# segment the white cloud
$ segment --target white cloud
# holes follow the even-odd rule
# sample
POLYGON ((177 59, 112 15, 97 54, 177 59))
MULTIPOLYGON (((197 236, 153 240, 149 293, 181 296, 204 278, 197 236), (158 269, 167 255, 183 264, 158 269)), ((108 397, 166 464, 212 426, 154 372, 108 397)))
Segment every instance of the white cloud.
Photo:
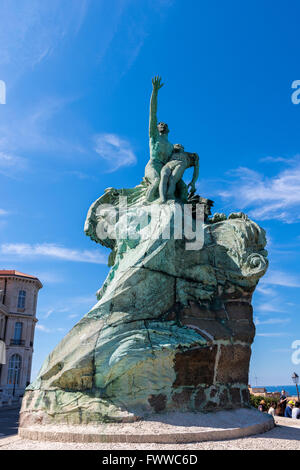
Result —
POLYGON ((72 319, 83 316, 84 312, 90 309, 92 305, 94 305, 97 300, 95 294, 90 295, 73 296, 70 298, 60 298, 50 307, 42 309, 45 313, 42 317, 43 319, 47 319, 54 314, 54 315, 58 313, 61 314, 68 313, 67 318, 72 319))
POLYGON ((290 322, 290 319, 288 318, 283 319, 277 318, 271 318, 267 320, 261 321, 257 318, 255 319, 255 323, 256 325, 277 324, 281 324, 290 322))
POLYGON ((37 324, 36 327, 37 330, 47 333, 50 333, 51 331, 50 329, 41 324, 37 324))
POLYGON ((263 312, 276 312, 280 313, 285 311, 284 310, 281 306, 280 308, 280 302, 276 301, 278 300, 274 300, 272 301, 259 304, 256 308, 256 310, 263 312))
MULTIPOLYGON (((70 308, 71 307, 65 307, 63 308, 52 308, 46 312, 46 314, 42 317, 45 318, 49 318, 52 314, 53 313, 64 313, 69 312, 70 308)), ((72 318, 76 316, 77 318, 78 314, 74 315, 69 315, 68 318, 72 318)), ((93 300, 95 300, 94 297, 93 300)), ((75 296, 75 298, 74 301, 76 298, 75 296)))
POLYGON ((278 163, 281 163, 290 164, 294 162, 294 159, 289 159, 282 157, 276 157, 268 156, 260 159, 260 162, 278 163))
POLYGON ((37 324, 36 327, 36 329, 45 333, 65 332, 67 330, 64 328, 60 328, 62 327, 52 329, 47 327, 46 326, 41 324, 37 324))
POLYGON ((85 250, 82 251, 68 248, 53 244, 38 244, 34 245, 26 244, 18 244, 8 243, 0 245, 0 253, 3 255, 11 255, 21 257, 32 257, 36 256, 40 257, 43 256, 69 261, 93 263, 100 264, 107 264, 106 256, 97 251, 85 250))
POLYGON ((262 284, 259 284, 256 289, 256 291, 257 291, 264 295, 269 296, 273 296, 277 293, 276 292, 274 289, 267 287, 266 287, 262 284))
POLYGON ((54 311, 55 310, 51 309, 49 310, 48 310, 46 314, 45 314, 43 318, 48 319, 46 318, 50 318, 49 317, 54 311))
POLYGON ((18 172, 22 172, 27 166, 27 162, 25 158, 13 155, 13 154, 6 152, 4 148, 3 147, 3 139, 1 139, 0 142, 0 173, 5 175, 8 176, 13 176, 17 174, 18 172))
POLYGON ((268 272, 261 282, 261 285, 277 285, 286 287, 299 288, 300 286, 300 279, 297 277, 291 274, 281 271, 274 271, 274 270, 268 272))
POLYGON ((0 208, 0 216, 4 216, 8 214, 9 212, 5 210, 0 208))
POLYGON ((229 173, 233 179, 228 190, 217 192, 222 198, 234 200, 241 208, 250 208, 249 214, 258 220, 275 219, 290 223, 300 220, 300 157, 296 156, 293 160, 284 160, 290 167, 280 172, 275 177, 267 177, 262 174, 247 168, 241 167, 229 173))
POLYGON ((95 150, 106 163, 107 163, 109 172, 113 172, 117 170, 122 167, 131 166, 136 164, 137 159, 131 147, 130 143, 126 140, 121 138, 115 134, 99 134, 95 136, 95 150))
POLYGON ((265 337, 279 337, 288 336, 288 334, 283 332, 279 333, 257 333, 256 336, 265 337))

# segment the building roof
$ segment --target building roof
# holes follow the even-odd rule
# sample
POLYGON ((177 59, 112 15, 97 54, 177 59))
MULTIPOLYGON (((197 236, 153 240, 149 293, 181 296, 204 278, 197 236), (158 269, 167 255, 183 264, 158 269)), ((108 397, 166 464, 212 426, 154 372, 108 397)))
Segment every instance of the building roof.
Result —
POLYGON ((14 276, 26 278, 34 280, 37 280, 40 284, 42 288, 42 284, 36 276, 31 275, 20 272, 16 270, 0 270, 0 276, 14 276))

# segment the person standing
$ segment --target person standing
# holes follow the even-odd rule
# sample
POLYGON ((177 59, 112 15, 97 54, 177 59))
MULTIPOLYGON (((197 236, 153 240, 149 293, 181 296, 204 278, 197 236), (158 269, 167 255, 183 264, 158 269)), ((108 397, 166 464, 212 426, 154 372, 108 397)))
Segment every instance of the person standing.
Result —
POLYGON ((282 390, 281 393, 280 399, 281 401, 286 400, 287 396, 286 398, 286 394, 285 390, 282 390))
POLYGON ((275 412, 276 417, 277 416, 281 416, 283 417, 285 413, 286 406, 287 400, 287 396, 286 398, 284 390, 282 390, 279 402, 278 401, 277 406, 275 412))

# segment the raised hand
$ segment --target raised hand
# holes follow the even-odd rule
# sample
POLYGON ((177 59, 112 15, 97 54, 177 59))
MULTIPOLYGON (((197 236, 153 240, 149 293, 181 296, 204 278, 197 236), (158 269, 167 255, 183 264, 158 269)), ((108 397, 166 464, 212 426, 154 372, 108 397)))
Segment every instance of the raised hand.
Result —
POLYGON ((165 84, 161 83, 161 77, 157 75, 158 76, 155 76, 152 80, 153 90, 157 91, 165 84))

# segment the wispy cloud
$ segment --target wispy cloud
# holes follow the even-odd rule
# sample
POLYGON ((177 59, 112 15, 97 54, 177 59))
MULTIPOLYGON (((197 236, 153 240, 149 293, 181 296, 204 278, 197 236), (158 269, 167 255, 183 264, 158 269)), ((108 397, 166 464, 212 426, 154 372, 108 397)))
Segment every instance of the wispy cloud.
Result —
POLYGON ((255 324, 258 325, 263 325, 280 324, 288 323, 290 322, 290 318, 280 319, 282 318, 271 318, 267 320, 262 321, 257 318, 255 320, 255 324))
POLYGON ((267 287, 260 283, 255 290, 262 294, 268 296, 275 296, 276 292, 275 289, 267 287))
POLYGON ((68 314, 67 317, 69 319, 73 319, 78 317, 82 317, 85 312, 91 308, 91 306, 95 304, 96 300, 95 294, 90 295, 74 296, 70 298, 61 298, 53 303, 50 307, 42 309, 42 319, 46 320, 56 314, 68 314))
POLYGON ((9 212, 5 210, 0 208, 0 216, 4 216, 9 214, 9 212))
POLYGON ((8 256, 15 256, 23 258, 26 257, 49 257, 62 260, 79 262, 83 262, 101 264, 106 264, 107 260, 106 259, 107 257, 98 251, 86 250, 81 251, 79 250, 67 248, 53 244, 36 244, 36 245, 12 243, 9 243, 0 245, 0 254, 8 256))
POLYGON ((51 316, 54 311, 55 310, 51 309, 49 310, 48 310, 46 314, 45 314, 43 318, 47 319, 48 317, 49 319, 50 314, 51 316))
POLYGON ((130 144, 127 140, 121 138, 115 134, 99 134, 95 136, 95 150, 99 155, 106 163, 108 167, 108 172, 113 172, 118 170, 119 168, 124 167, 135 165, 137 161, 135 154, 130 144))
POLYGON ((72 314, 68 315, 68 318, 73 319, 79 317, 79 314, 72 314))
POLYGON ((37 324, 36 327, 37 330, 47 333, 51 332, 51 330, 43 325, 41 324, 37 324))
POLYGON ((3 139, 0 142, 0 174, 7 176, 14 177, 22 172, 26 169, 27 165, 27 161, 25 158, 8 153, 6 151, 3 147, 5 147, 3 139))
POLYGON ((42 332, 47 333, 65 332, 67 330, 64 328, 60 328, 62 327, 56 328, 49 328, 42 324, 37 324, 36 327, 36 329, 42 332))
POLYGON ((294 160, 293 158, 287 159, 289 158, 279 157, 268 156, 260 159, 260 162, 275 163, 280 163, 291 164, 295 161, 294 160))
POLYGON ((273 177, 267 177, 260 173, 249 168, 241 167, 230 172, 231 179, 230 188, 225 191, 219 191, 218 194, 225 199, 230 199, 236 201, 241 208, 250 208, 249 214, 258 220, 275 219, 290 223, 300 220, 300 157, 297 156, 293 159, 282 159, 290 166, 273 177))
POLYGON ((276 299, 273 300, 269 302, 265 302, 260 304, 256 307, 257 312, 258 311, 267 313, 268 312, 280 313, 285 311, 281 305, 281 303, 276 299))
POLYGON ((284 332, 280 332, 282 333, 257 333, 256 336, 265 337, 271 337, 269 338, 276 337, 280 337, 289 336, 289 334, 284 332))
POLYGON ((54 313, 64 313, 70 310, 68 309, 70 308, 51 308, 53 309, 49 309, 43 317, 45 319, 49 318, 54 313))
POLYGON ((53 0, 49 3, 38 0, 31 0, 27 2, 21 2, 18 0, 2 0, 1 5, 0 28, 0 41, 1 45, 0 56, 0 64, 3 70, 4 65, 11 73, 11 77, 21 75, 26 69, 31 68, 49 56, 65 39, 70 34, 77 34, 82 24, 87 10, 88 0, 65 0, 62 2, 59 0, 53 0))
POLYGON ((261 280, 260 286, 262 289, 266 285, 274 285, 295 288, 299 288, 300 286, 300 280, 298 277, 283 271, 272 270, 272 271, 267 272, 266 276, 261 280))

